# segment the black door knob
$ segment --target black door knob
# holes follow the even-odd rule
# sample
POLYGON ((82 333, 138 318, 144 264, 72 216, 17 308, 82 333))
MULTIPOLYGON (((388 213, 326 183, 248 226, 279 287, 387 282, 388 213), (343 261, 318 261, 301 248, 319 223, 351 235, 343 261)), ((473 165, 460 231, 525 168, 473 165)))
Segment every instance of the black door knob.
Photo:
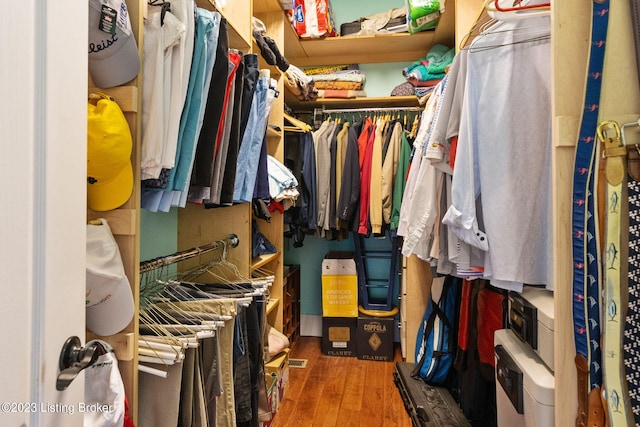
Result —
POLYGON ((83 348, 80 340, 77 336, 72 336, 67 339, 62 348, 59 361, 59 366, 60 372, 57 379, 56 385, 56 389, 60 391, 65 390, 81 371, 94 363, 97 359, 99 354, 95 345, 83 348))

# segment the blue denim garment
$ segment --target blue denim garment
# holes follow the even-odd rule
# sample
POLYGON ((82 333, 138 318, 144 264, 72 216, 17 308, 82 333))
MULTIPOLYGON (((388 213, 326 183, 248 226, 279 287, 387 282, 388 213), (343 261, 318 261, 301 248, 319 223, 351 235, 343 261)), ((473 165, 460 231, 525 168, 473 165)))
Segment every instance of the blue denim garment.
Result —
MULTIPOLYGON (((195 150, 195 146, 202 127, 207 95, 210 87, 212 70, 216 59, 216 50, 219 36, 221 15, 216 12, 210 12, 197 7, 198 17, 197 31, 202 24, 206 32, 201 42, 205 55, 203 59, 204 63, 194 70, 194 66, 192 66, 187 97, 181 123, 179 143, 181 147, 181 153, 173 182, 173 189, 180 191, 187 191, 190 178, 191 167, 195 150)), ((196 47, 198 42, 196 37, 196 47)))
POLYGON ((253 194, 253 198, 257 198, 265 200, 270 200, 269 185, 269 177, 267 163, 267 152, 266 133, 263 139, 255 182, 253 194))
POLYGON ((250 202, 253 195, 260 153, 266 128, 266 121, 265 110, 269 79, 265 77, 262 77, 258 80, 251 105, 251 110, 248 121, 247 127, 243 136, 238 156, 238 166, 236 170, 236 175, 233 198, 234 202, 250 202))
POLYGON ((240 114, 237 132, 238 134, 237 141, 233 140, 231 142, 236 142, 235 146, 230 146, 227 156, 220 201, 222 205, 231 205, 233 201, 233 195, 237 165, 238 155, 242 139, 246 129, 251 108, 251 104, 259 76, 259 69, 258 58, 256 54, 245 54, 243 58, 244 67, 241 82, 236 83, 243 89, 240 95, 239 104, 240 114))

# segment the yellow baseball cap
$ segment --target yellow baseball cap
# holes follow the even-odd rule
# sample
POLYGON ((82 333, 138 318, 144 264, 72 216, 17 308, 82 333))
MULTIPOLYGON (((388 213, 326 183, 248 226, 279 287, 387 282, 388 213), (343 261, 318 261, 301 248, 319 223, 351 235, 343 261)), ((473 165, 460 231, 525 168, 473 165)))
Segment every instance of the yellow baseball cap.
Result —
POLYGON ((115 209, 123 205, 129 198, 133 190, 133 171, 130 158, 132 150, 132 139, 130 129, 125 117, 119 106, 110 96, 100 93, 89 95, 88 110, 87 171, 87 202, 90 209, 97 211, 105 211, 115 209))

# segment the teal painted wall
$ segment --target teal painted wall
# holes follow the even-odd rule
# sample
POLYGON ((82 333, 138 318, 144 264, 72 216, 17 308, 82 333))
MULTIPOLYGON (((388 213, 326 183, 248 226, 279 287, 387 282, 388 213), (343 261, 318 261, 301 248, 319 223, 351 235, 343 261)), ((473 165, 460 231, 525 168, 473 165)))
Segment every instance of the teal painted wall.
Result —
MULTIPOLYGON (((410 63, 392 62, 394 63, 374 64, 361 64, 360 69, 366 72, 366 77, 365 90, 368 97, 378 97, 389 96, 394 87, 406 81, 400 71, 410 63)), ((339 29, 341 24, 351 22, 357 20, 362 17, 385 11, 389 9, 401 7, 405 4, 404 0, 374 0, 364 1, 342 0, 331 0, 331 4, 334 17, 335 25, 339 29)))
POLYGON ((331 0, 330 2, 337 28, 343 23, 351 22, 363 17, 388 10, 389 9, 396 8, 404 6, 405 2, 404 0, 369 0, 365 1, 343 0, 331 0))
MULTIPOLYGON (((294 248, 292 239, 285 238, 285 264, 299 264, 301 275, 301 314, 308 315, 322 315, 322 293, 321 270, 322 262, 329 251, 355 251, 354 243, 351 235, 348 240, 338 241, 330 241, 312 236, 306 236, 302 248, 294 248)), ((367 271, 370 278, 377 278, 386 279, 389 274, 389 261, 377 259, 367 263, 367 271)), ((390 251, 391 246, 389 238, 367 238, 365 242, 366 251, 390 251)), ((386 293, 379 295, 379 290, 373 290, 370 294, 374 298, 379 297, 386 298, 386 293)), ((397 280, 395 285, 395 297, 397 297, 397 280)))
POLYGON ((173 253, 177 251, 177 238, 178 234, 177 225, 177 209, 173 208, 167 213, 159 212, 155 213, 144 210, 141 210, 140 227, 140 257, 141 261, 148 260, 173 253))

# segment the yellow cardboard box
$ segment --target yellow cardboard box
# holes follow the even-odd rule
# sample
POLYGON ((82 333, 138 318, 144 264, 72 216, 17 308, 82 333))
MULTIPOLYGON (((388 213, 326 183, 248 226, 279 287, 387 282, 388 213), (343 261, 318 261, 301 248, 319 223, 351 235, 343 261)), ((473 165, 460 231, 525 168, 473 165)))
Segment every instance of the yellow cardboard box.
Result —
POLYGON ((281 402, 284 397, 289 378, 289 353, 290 349, 287 348, 270 360, 269 362, 265 363, 265 375, 268 376, 276 377, 277 400, 278 404, 281 402))
POLYGON ((326 256, 322 263, 322 313, 323 317, 358 317, 358 298, 357 275, 356 265, 352 252, 329 252, 326 256))

